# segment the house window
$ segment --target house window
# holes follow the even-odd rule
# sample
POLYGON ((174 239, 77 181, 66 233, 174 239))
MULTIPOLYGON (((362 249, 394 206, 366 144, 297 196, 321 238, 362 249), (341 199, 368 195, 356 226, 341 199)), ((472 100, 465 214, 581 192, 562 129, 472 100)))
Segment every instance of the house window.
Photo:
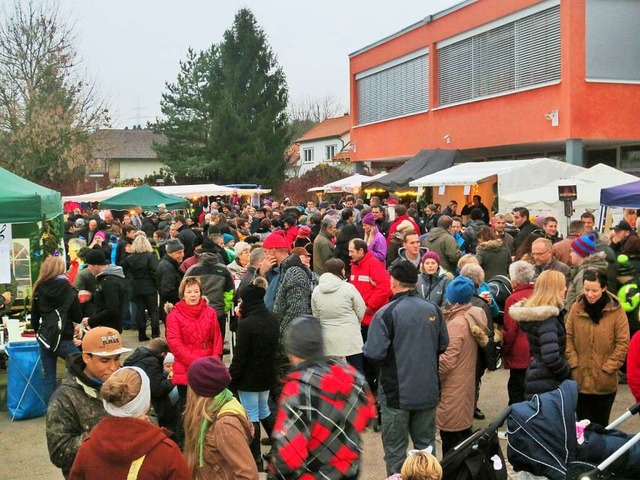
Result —
POLYGON ((620 169, 628 173, 640 176, 640 145, 634 145, 636 146, 622 147, 621 150, 621 154, 620 169))
POLYGON ((313 154, 313 148, 306 148, 304 149, 303 150, 304 158, 304 162, 306 163, 310 163, 314 161, 313 154))
POLYGON ((541 85, 560 80, 560 6, 550 8, 453 43, 446 42, 438 48, 438 61, 439 105, 443 106, 541 85))
POLYGON ((429 109, 429 64, 426 49, 420 51, 360 73, 356 75, 356 82, 358 105, 358 125, 365 124, 425 111, 429 109))
POLYGON ((335 155, 336 153, 336 145, 334 144, 335 145, 330 145, 326 146, 326 160, 330 161, 335 155))

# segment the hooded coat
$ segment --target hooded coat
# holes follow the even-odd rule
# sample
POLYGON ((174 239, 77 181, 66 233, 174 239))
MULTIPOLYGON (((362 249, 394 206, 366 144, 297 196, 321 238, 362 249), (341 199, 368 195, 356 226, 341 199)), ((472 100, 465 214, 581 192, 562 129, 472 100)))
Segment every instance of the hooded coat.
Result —
POLYGON ((511 263, 511 253, 502 240, 498 239, 479 243, 476 252, 476 258, 483 269, 487 280, 491 279, 494 275, 501 275, 508 276, 508 270, 511 263))
POLYGON ((625 360, 629 345, 629 327, 627 318, 617 298, 605 291, 602 295, 607 295, 609 300, 604 308, 602 317, 597 324, 591 320, 584 307, 584 296, 579 296, 570 311, 566 320, 567 338, 567 356, 573 378, 578 384, 579 393, 599 395, 613 393, 617 391, 618 384, 617 373, 625 360))
POLYGON ((34 293, 34 300, 32 306, 32 313, 31 322, 33 329, 37 334, 39 328, 41 316, 56 309, 62 314, 61 310, 68 305, 67 315, 62 315, 63 320, 61 340, 69 341, 73 340, 74 330, 74 323, 80 323, 82 319, 82 314, 78 298, 78 293, 65 276, 60 276, 40 283, 34 293))
POLYGON ((478 351, 478 346, 487 346, 488 340, 487 319, 482 309, 468 304, 455 304, 443 313, 449 338, 449 345, 443 354, 439 358, 439 374, 441 394, 441 399, 437 408, 436 419, 437 427, 446 432, 454 432, 464 430, 472 426, 475 403, 475 374, 478 351))
POLYGON ((365 303, 356 287, 332 273, 324 273, 312 294, 312 312, 315 317, 319 318, 322 324, 325 352, 326 356, 340 356, 344 357, 362 353, 363 342, 360 328, 360 324, 366 309, 365 303))
POLYGON ((104 326, 113 328, 122 333, 122 325, 123 307, 127 297, 125 277, 122 267, 111 265, 107 265, 106 269, 102 272, 96 275, 96 291, 93 297, 96 311, 91 317, 90 315, 88 322, 90 327, 104 326))
POLYGON ((158 260, 155 254, 151 252, 137 253, 128 255, 122 263, 123 272, 134 287, 131 297, 135 298, 139 296, 152 295, 157 293, 157 278, 158 260))
POLYGON ((532 358, 525 376, 525 395, 529 398, 535 394, 548 392, 555 389, 565 380, 571 378, 571 369, 565 356, 566 344, 566 333, 562 318, 560 308, 553 306, 539 306, 527 307, 520 302, 509 308, 509 313, 512 319, 518 322, 523 331, 527 334, 532 358))
POLYGON ((351 262, 351 270, 349 282, 355 286, 365 302, 366 310, 362 320, 362 326, 369 326, 374 315, 380 308, 388 303, 392 293, 390 287, 390 276, 386 269, 384 264, 374 257, 372 252, 368 251, 363 258, 356 262, 351 262))
POLYGON ((77 455, 69 479, 74 480, 119 480, 128 478, 132 463, 144 456, 137 478, 141 480, 191 480, 191 473, 177 444, 168 438, 167 431, 145 420, 134 418, 123 418, 107 416, 100 421, 84 441, 77 455))
POLYGON ((106 414, 102 401, 99 397, 99 390, 102 385, 90 378, 84 373, 85 365, 80 352, 68 356, 66 362, 68 371, 60 386, 55 391, 47 408, 46 423, 46 436, 48 449, 51 462, 57 467, 61 469, 65 478, 69 478, 69 473, 77 453, 83 441, 91 431, 106 414))

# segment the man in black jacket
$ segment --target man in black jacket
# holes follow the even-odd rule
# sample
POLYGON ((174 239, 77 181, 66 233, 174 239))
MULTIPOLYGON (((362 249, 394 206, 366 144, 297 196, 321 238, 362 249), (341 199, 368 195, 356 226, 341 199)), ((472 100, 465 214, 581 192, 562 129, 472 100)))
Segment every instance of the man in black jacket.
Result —
POLYGON ((89 270, 96 278, 96 289, 93 298, 96 310, 94 314, 89 317, 84 317, 82 321, 83 325, 93 328, 100 326, 111 327, 122 333, 122 322, 124 303, 126 300, 126 287, 125 276, 121 267, 109 264, 103 251, 98 249, 92 249, 87 253, 85 262, 89 270))
POLYGON ((531 233, 539 227, 531 223, 529 218, 530 214, 527 208, 522 207, 518 207, 513 210, 513 214, 514 222, 515 226, 519 228, 519 232, 515 239, 514 248, 517 251, 518 248, 531 233))
POLYGON ((178 292, 179 286, 184 274, 179 268, 184 258, 185 250, 181 242, 177 239, 171 239, 165 243, 166 254, 160 261, 158 265, 157 273, 160 301, 160 319, 165 322, 166 316, 164 307, 167 302, 175 305, 180 299, 178 292))
POLYGON ((169 396, 174 387, 172 381, 164 375, 163 364, 164 360, 169 351, 169 347, 167 341, 161 338, 154 338, 149 343, 147 347, 142 346, 137 348, 124 362, 124 366, 135 366, 140 368, 145 371, 150 380, 151 401, 160 426, 175 432, 176 425, 179 415, 177 408, 173 405, 169 396))
POLYGON ((174 219, 174 224, 178 231, 177 237, 184 246, 184 254, 186 258, 188 258, 194 255, 196 238, 195 234, 189 227, 186 223, 185 217, 181 215, 177 215, 174 219))

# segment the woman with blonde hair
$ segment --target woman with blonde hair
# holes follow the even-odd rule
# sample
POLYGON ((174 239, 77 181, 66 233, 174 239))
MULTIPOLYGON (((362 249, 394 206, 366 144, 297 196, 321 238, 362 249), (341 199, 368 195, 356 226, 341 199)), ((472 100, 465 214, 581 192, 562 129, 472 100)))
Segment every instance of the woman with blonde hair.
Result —
POLYGON ((131 286, 131 301, 137 305, 137 318, 138 340, 142 342, 150 339, 146 334, 146 312, 149 316, 151 325, 151 337, 156 338, 160 336, 157 277, 158 260, 149 241, 143 231, 132 241, 130 254, 122 261, 122 268, 131 286))
POLYGON ((541 273, 535 283, 532 295, 527 299, 513 305, 509 310, 509 314, 513 320, 517 321, 522 329, 527 334, 532 358, 525 376, 525 397, 530 398, 535 394, 544 393, 555 389, 565 380, 571 378, 571 369, 565 356, 566 344, 566 332, 563 319, 564 300, 566 293, 566 278, 562 273, 557 271, 548 270, 541 273))
POLYGON ((56 370, 58 357, 66 359, 68 355, 79 351, 73 340, 75 327, 73 323, 81 323, 82 315, 77 291, 70 283, 65 274, 66 267, 63 256, 49 256, 42 263, 38 278, 33 286, 33 294, 31 306, 31 324, 38 337, 44 374, 45 400, 47 404, 56 387, 56 370), (62 322, 59 333, 57 327, 60 318, 62 322))
POLYGON ((151 401, 150 381, 145 372, 137 367, 123 367, 112 374, 101 387, 100 394, 107 416, 100 421, 89 434, 80 447, 74 462, 69 478, 75 480, 114 480, 135 478, 149 480, 190 480, 191 476, 187 465, 177 445, 168 438, 166 431, 150 422, 147 416, 151 401))
POLYGON ((204 357, 193 362, 188 369, 188 383, 187 404, 184 416, 185 443, 183 451, 194 480, 258 480, 258 470, 249 446, 254 434, 254 428, 244 408, 227 387, 231 380, 230 373, 218 357, 204 357))

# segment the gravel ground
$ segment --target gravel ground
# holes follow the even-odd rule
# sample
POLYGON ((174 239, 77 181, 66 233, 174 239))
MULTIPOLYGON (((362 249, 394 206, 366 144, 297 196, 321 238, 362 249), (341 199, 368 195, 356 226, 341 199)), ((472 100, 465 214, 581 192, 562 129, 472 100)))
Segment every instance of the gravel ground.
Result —
MULTIPOLYGON (((59 470, 50 463, 46 446, 44 417, 18 422, 11 422, 8 412, 0 412, 0 480, 59 479, 63 478, 59 470)), ((507 403, 506 385, 508 377, 508 371, 487 372, 483 380, 479 404, 487 418, 483 421, 476 421, 474 427, 479 428, 486 425, 503 410, 507 403)), ((364 466, 360 480, 381 480, 385 478, 385 471, 381 439, 379 434, 368 430, 364 435, 364 466)), ((612 415, 612 419, 617 417, 628 407, 635 403, 627 385, 621 385, 617 396, 612 415)), ((640 432, 640 418, 636 416, 622 425, 622 430, 629 433, 640 432)), ((138 347, 136 332, 126 331, 124 335, 125 346, 138 347)), ((6 382, 6 371, 0 371, 0 386, 6 382)), ((501 443, 506 456, 506 441, 502 440, 501 443)))

